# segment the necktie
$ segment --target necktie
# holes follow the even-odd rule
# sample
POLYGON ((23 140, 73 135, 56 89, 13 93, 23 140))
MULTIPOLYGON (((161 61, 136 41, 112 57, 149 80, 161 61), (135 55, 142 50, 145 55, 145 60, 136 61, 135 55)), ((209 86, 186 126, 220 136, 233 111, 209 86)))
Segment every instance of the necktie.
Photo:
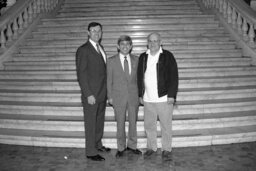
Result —
POLYGON ((128 61, 126 55, 124 58, 124 71, 127 79, 128 81, 129 75, 129 66, 128 61))
POLYGON ((97 49, 98 53, 102 56, 100 49, 99 44, 96 44, 97 49))
POLYGON ((99 46, 101 45, 97 44, 96 43, 97 51, 102 57, 104 61, 105 63, 106 61, 100 50, 100 47, 99 46))

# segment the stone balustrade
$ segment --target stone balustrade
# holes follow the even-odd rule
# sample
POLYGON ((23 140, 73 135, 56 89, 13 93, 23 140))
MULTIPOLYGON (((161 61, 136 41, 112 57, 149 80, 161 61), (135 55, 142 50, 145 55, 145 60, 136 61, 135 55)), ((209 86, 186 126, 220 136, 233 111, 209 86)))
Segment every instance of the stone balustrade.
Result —
POLYGON ((59 2, 59 0, 21 0, 23 1, 18 1, 13 5, 1 16, 0 21, 0 35, 1 51, 5 51, 7 43, 12 41, 18 38, 19 33, 21 33, 24 28, 28 27, 29 24, 32 23, 35 18, 41 13, 49 12, 55 8, 59 2))
POLYGON ((255 37, 256 17, 256 12, 251 9, 244 1, 240 0, 202 0, 206 8, 213 8, 217 10, 222 16, 225 20, 233 29, 248 46, 253 49, 255 48, 255 37))

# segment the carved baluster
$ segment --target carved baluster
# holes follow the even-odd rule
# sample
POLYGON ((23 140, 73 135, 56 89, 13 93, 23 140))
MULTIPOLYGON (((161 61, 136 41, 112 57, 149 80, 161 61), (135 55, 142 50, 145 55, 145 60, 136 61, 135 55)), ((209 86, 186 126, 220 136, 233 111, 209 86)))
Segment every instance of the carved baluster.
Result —
POLYGON ((233 8, 232 11, 232 25, 233 29, 236 29, 237 23, 236 22, 237 18, 237 14, 235 8, 233 8))
POLYGON ((19 32, 22 32, 23 26, 23 15, 21 12, 18 18, 18 26, 19 32))
POLYGON ((215 8, 218 9, 219 9, 219 1, 217 0, 215 2, 215 8))
POLYGON ((55 3, 53 0, 50 0, 50 6, 52 11, 54 8, 55 8, 57 0, 55 3))
POLYGON ((222 13, 223 13, 223 0, 219 0, 219 12, 222 13))
POLYGON ((37 2, 38 1, 34 0, 33 5, 33 17, 36 17, 37 15, 38 8, 37 10, 38 6, 37 8, 37 2))
POLYGON ((55 5, 53 1, 52 0, 48 0, 49 2, 49 9, 50 11, 54 9, 55 7, 55 5))
POLYGON ((13 39, 17 39, 18 35, 18 25, 17 20, 16 18, 13 22, 13 39))
POLYGON ((227 4, 226 0, 224 0, 223 3, 223 14, 224 18, 228 19, 227 18, 227 4))
POLYGON ((203 1, 206 8, 209 8, 209 1, 211 0, 205 0, 203 1))
POLYGON ((28 21, 30 24, 33 20, 33 12, 32 3, 30 3, 28 9, 28 21))
POLYGON ((4 33, 6 28, 4 27, 1 31, 1 49, 5 50, 6 48, 6 38, 4 33))
POLYGON ((36 2, 37 10, 38 15, 41 11, 41 4, 40 0, 37 0, 36 2))
POLYGON ((232 9, 230 4, 228 2, 227 15, 227 20, 230 25, 232 22, 232 9))
POLYGON ((24 17, 23 15, 24 19, 24 27, 26 28, 28 25, 28 8, 26 8, 24 12, 24 17))
POLYGON ((40 5, 40 12, 46 12, 45 1, 43 0, 38 0, 40 5))
POLYGON ((212 0, 212 7, 214 8, 216 5, 216 0, 212 0))
POLYGON ((49 0, 45 0, 47 11, 48 13, 51 9, 51 6, 49 5, 51 5, 49 0))
POLYGON ((6 31, 7 41, 11 41, 12 39, 13 34, 12 30, 11 23, 7 26, 7 33, 6 31))
POLYGON ((255 46, 255 42, 254 41, 255 35, 254 26, 251 22, 250 24, 249 37, 249 46, 254 48, 255 46))
POLYGON ((242 33, 242 27, 241 29, 242 25, 242 18, 240 13, 238 13, 237 22, 237 29, 239 34, 241 35, 242 33))
POLYGON ((243 34, 243 39, 244 41, 248 41, 248 37, 247 33, 248 29, 247 21, 244 17, 243 19, 242 26, 242 34, 243 32, 242 36, 243 34))

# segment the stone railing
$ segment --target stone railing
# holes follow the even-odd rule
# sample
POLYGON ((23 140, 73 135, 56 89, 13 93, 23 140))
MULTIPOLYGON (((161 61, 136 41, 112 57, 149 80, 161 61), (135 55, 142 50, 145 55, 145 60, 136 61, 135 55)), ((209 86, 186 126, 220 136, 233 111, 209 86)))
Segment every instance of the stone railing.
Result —
POLYGON ((209 8, 213 9, 222 17, 223 21, 227 23, 227 24, 232 30, 236 35, 236 39, 240 44, 244 51, 244 54, 250 56, 254 58, 253 60, 255 60, 255 53, 256 55, 255 49, 256 45, 255 40, 256 16, 256 12, 249 7, 243 0, 202 0, 203 3, 205 7, 209 9, 209 8), (243 41, 243 43, 240 42, 243 41), (246 45, 247 47, 244 46, 246 45))
POLYGON ((18 38, 18 35, 23 32, 23 31, 29 24, 33 22, 33 21, 39 14, 51 11, 52 10, 56 7, 60 0, 19 0, 4 13, 0 18, 0 34, 1 52, 5 51, 8 44, 8 42, 10 42, 18 38))

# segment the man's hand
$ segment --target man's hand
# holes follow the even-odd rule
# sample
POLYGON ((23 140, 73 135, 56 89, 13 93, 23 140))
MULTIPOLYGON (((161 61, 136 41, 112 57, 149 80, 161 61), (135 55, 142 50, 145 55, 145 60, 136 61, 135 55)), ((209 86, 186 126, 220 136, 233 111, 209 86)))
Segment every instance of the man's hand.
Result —
POLYGON ((168 98, 167 101, 168 104, 174 104, 174 98, 168 98))
POLYGON ((113 105, 113 99, 111 97, 109 100, 108 98, 108 103, 111 105, 113 105))
POLYGON ((93 105, 96 103, 96 100, 94 96, 92 95, 87 97, 88 103, 88 104, 93 105))
POLYGON ((141 96, 139 99, 139 101, 143 106, 144 102, 142 97, 141 96))

